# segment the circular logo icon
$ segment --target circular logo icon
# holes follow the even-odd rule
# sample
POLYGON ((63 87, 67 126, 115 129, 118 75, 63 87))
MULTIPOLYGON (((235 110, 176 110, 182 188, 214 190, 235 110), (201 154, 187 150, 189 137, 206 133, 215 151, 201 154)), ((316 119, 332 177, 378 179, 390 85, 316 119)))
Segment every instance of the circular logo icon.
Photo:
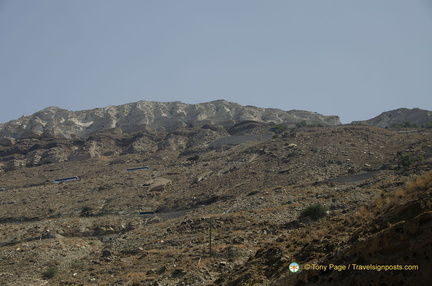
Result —
POLYGON ((289 266, 289 270, 293 273, 295 273, 299 271, 300 269, 299 263, 298 265, 296 262, 292 262, 289 266))

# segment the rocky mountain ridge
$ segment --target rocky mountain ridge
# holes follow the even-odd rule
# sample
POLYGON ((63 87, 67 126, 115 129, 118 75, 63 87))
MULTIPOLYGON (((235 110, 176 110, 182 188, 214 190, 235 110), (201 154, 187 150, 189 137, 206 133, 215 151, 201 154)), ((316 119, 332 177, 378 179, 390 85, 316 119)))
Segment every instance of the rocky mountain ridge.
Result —
POLYGON ((355 121, 351 124, 357 124, 370 125, 384 128, 387 127, 397 127, 403 125, 406 127, 430 127, 432 120, 432 111, 416 108, 411 109, 405 108, 401 108, 385 112, 371 119, 362 121, 355 121))
POLYGON ((283 123, 291 126, 303 121, 310 124, 333 125, 341 124, 338 116, 326 116, 313 112, 297 110, 286 111, 270 108, 260 108, 252 106, 243 106, 239 104, 222 100, 217 100, 211 102, 196 104, 186 104, 178 101, 174 102, 156 102, 142 101, 116 106, 80 111, 71 111, 55 107, 46 108, 29 116, 25 116, 0 125, 0 137, 9 137, 17 139, 46 137, 55 138, 74 138, 85 139, 95 133, 102 132, 112 132, 127 133, 152 129, 170 131, 185 127, 200 127, 207 124, 231 127, 242 121, 254 121, 264 123, 283 123))
POLYGON ((222 285, 417 285, 430 281, 432 186, 432 133, 430 129, 411 128, 410 132, 362 125, 333 125, 324 117, 308 112, 258 109, 220 101, 201 105, 188 105, 180 103, 139 103, 75 113, 55 108, 48 108, 29 117, 10 122, 9 129, 0 126, 7 135, 0 138, 0 285, 222 285), (399 264, 418 267, 404 271, 331 271, 307 270, 305 266, 313 264, 331 265, 399 264), (321 218, 303 215, 305 211, 316 205, 326 209, 321 218), (288 271, 293 260, 300 264, 300 271, 295 274, 288 271), (72 177, 76 180, 58 183, 58 179, 72 177), (149 113, 135 106, 140 104, 149 108, 149 113), (152 125, 151 117, 160 125, 152 125), (127 122, 126 111, 131 113, 127 122))

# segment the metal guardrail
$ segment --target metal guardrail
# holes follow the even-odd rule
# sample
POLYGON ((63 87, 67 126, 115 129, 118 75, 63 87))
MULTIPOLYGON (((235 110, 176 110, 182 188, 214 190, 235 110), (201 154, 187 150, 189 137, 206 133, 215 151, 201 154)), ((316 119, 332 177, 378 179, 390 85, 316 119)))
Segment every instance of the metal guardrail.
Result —
POLYGON ((72 177, 71 177, 59 179, 55 179, 54 182, 54 183, 58 184, 59 183, 78 180, 80 179, 76 176, 72 177))
POLYGON ((144 211, 146 212, 141 212, 138 214, 143 215, 148 215, 151 214, 149 215, 157 214, 155 212, 151 211, 144 211))
POLYGON ((142 170, 147 170, 150 168, 147 166, 144 166, 142 167, 129 168, 125 170, 127 171, 131 171, 142 170))

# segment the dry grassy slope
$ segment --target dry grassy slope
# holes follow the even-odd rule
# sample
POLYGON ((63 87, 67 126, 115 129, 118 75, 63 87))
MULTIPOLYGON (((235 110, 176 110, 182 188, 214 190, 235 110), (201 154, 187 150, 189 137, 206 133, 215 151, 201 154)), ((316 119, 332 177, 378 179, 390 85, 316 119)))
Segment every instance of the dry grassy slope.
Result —
MULTIPOLYGON (((335 127, 331 128, 304 128, 284 137, 262 142, 250 142, 235 146, 222 146, 215 150, 203 149, 203 142, 208 141, 200 129, 187 130, 176 134, 154 135, 110 135, 91 138, 100 149, 98 157, 80 161, 63 162, 16 169, 0 173, 1 184, 8 187, 7 191, 0 192, 0 266, 0 283, 6 285, 40 285, 44 283, 42 273, 50 266, 54 266, 60 271, 48 284, 138 285, 200 285, 210 283, 222 275, 227 278, 224 283, 237 280, 236 274, 226 274, 237 265, 241 265, 250 258, 257 261, 254 275, 267 271, 260 283, 265 285, 283 277, 285 272, 277 265, 268 270, 259 261, 258 257, 270 257, 296 252, 318 240, 318 250, 311 248, 305 260, 322 258, 331 249, 337 249, 347 242, 352 232, 363 224, 354 218, 362 205, 366 205, 384 190, 392 192, 410 178, 430 167, 432 148, 431 134, 398 134, 372 127, 335 127), (307 221, 295 219, 304 207, 318 201, 330 207, 329 225, 324 229, 307 221), (405 172, 396 169, 399 159, 398 152, 425 156, 424 164, 405 172), (130 146, 143 137, 154 142, 155 149, 129 154, 130 146), (52 179, 77 175, 79 181, 53 185, 52 179), (269 254, 260 249, 275 242, 283 251, 269 254), (163 178, 171 180, 171 184, 151 190, 154 180, 163 178), (210 217, 213 226, 212 256, 208 258, 210 217), (379 169, 366 180, 352 175, 358 173, 365 173, 379 169), (150 170, 127 172, 127 168, 148 165, 150 170), (157 211, 156 215, 139 216, 139 211, 157 211), (115 147, 120 151, 103 155, 104 146, 111 150, 115 147), (195 163, 187 158, 199 154, 199 158, 195 163), (342 177, 346 179, 330 181, 342 177)), ((224 135, 222 130, 205 130, 215 138, 224 135)))

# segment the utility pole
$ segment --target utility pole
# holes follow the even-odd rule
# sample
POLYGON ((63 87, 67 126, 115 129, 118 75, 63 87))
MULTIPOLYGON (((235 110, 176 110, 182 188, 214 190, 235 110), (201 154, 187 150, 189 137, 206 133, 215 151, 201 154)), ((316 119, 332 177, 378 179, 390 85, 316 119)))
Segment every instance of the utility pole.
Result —
POLYGON ((209 256, 212 256, 212 220, 210 217, 209 224, 210 222, 209 235, 209 256))
POLYGON ((369 134, 366 134, 367 143, 368 147, 368 155, 370 158, 371 154, 370 147, 369 134))

